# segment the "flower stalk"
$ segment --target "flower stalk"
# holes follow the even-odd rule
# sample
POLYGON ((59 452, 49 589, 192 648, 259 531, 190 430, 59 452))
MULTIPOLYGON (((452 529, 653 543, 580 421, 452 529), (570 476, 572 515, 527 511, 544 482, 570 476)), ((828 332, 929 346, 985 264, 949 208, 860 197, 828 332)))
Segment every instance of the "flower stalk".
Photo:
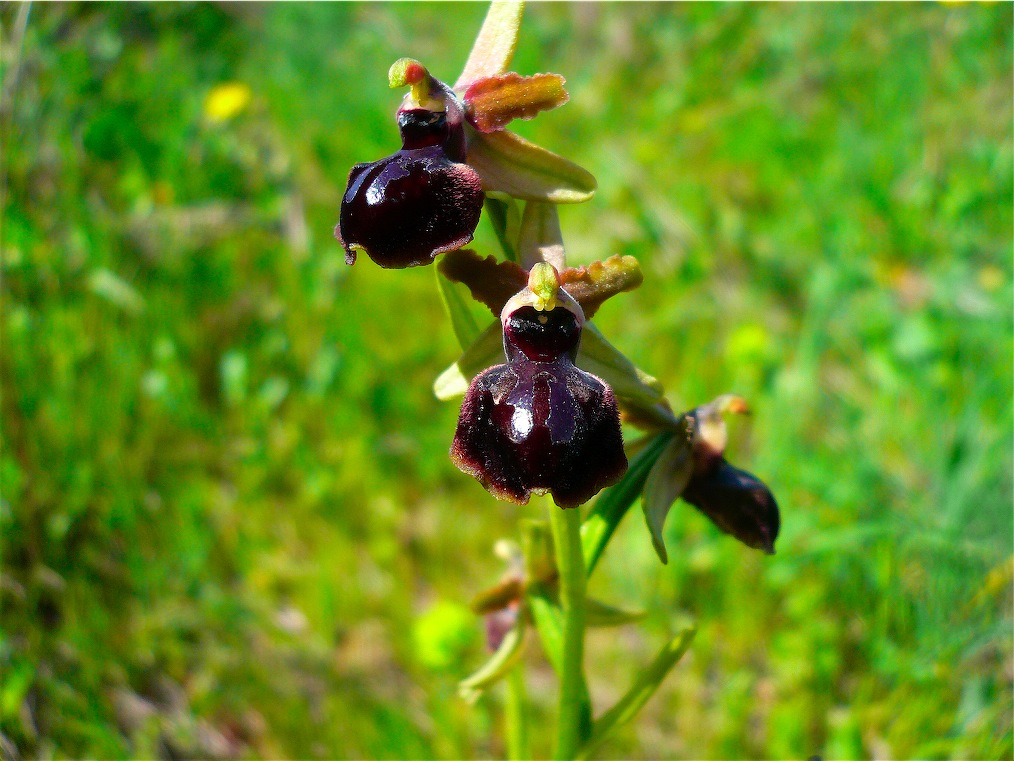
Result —
POLYGON ((559 595, 563 618, 563 657, 560 670, 560 690, 556 745, 554 759, 565 761, 574 758, 582 742, 582 728, 589 718, 585 712, 587 693, 583 664, 584 648, 586 577, 580 530, 581 526, 580 509, 562 510, 549 503, 548 508, 553 536, 559 580, 559 595))

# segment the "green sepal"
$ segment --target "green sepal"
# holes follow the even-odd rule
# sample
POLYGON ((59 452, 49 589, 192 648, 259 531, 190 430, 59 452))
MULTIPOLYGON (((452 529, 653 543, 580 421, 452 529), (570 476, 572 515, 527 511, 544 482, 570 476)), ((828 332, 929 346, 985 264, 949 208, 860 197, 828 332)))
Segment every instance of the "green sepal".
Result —
POLYGON ((627 472, 620 481, 600 494, 582 524, 581 533, 586 575, 590 577, 605 547, 620 521, 640 494, 651 468, 675 435, 667 431, 653 437, 650 443, 630 462, 627 472))
POLYGON ((519 260, 522 267, 530 270, 536 263, 545 262, 554 266, 559 274, 565 270, 565 253, 556 205, 531 200, 526 202, 519 231, 518 244, 519 260))
POLYGON ((586 759, 618 728, 630 721, 649 700, 669 672, 687 651, 696 633, 696 625, 686 624, 671 641, 664 646, 652 662, 640 672, 632 685, 620 700, 597 720, 593 723, 591 735, 585 744, 578 750, 577 759, 586 759))
POLYGON ((651 408, 662 401, 664 390, 661 383, 656 379, 640 370, 624 355, 607 340, 598 328, 589 322, 584 326, 576 364, 582 369, 599 377, 611 387, 621 406, 627 405, 637 407, 651 408))
POLYGON ((552 536, 548 523, 540 520, 526 519, 521 522, 522 542, 522 552, 524 560, 524 575, 529 584, 545 582, 554 583, 557 577, 557 570, 552 536))
POLYGON ((461 74, 454 86, 455 90, 461 90, 480 78, 495 76, 506 71, 512 59, 516 49, 524 5, 521 0, 493 0, 461 74))
POLYGON ((464 352, 459 359, 442 373, 435 381, 433 389, 437 398, 443 402, 465 394, 473 377, 484 369, 504 361, 502 342, 502 327, 498 320, 488 326, 464 352))
POLYGON ((667 552, 664 545, 663 532, 664 522, 671 507, 687 486, 693 471, 691 432, 688 428, 686 436, 676 435, 658 458, 648 475, 643 488, 642 507, 646 523, 650 533, 653 546, 662 564, 667 564, 667 552))
POLYGON ((505 677, 524 653, 527 618, 524 611, 520 611, 515 626, 508 631, 496 652, 474 673, 459 683, 458 687, 459 695, 467 701, 474 702, 483 691, 505 677))
POLYGON ((480 333, 480 329, 470 306, 470 302, 466 300, 461 292, 461 286, 442 275, 438 267, 436 271, 437 285, 445 310, 451 321, 453 330, 463 351, 474 343, 480 333))
POLYGON ((521 215, 519 211, 517 201, 512 197, 503 193, 487 192, 484 204, 487 217, 490 221, 506 260, 517 263, 519 259, 516 244, 519 234, 521 215))
MULTIPOLYGON (((647 612, 640 610, 630 610, 611 605, 596 599, 588 597, 585 600, 585 626, 600 628, 620 626, 642 620, 647 612)), ((541 593, 546 595, 559 608, 559 592, 558 585, 547 583, 541 593)))
POLYGON ((508 131, 483 134, 468 126, 466 130, 468 141, 468 163, 480 174, 485 192, 500 191, 520 199, 560 203, 576 203, 590 200, 598 186, 594 176, 579 166, 508 131))
POLYGON ((546 656, 555 671, 559 674, 563 661, 563 613, 559 606, 553 584, 541 583, 530 583, 527 588, 526 601, 546 656))
MULTIPOLYGON (((663 390, 659 381, 635 367, 619 350, 612 346, 592 323, 585 323, 576 365, 582 369, 597 376, 610 385, 622 407, 650 409, 663 400, 663 390)), ((465 394, 473 377, 487 368, 504 361, 502 346, 502 326, 498 320, 488 326, 463 353, 458 360, 437 377, 433 387, 436 398, 446 401, 465 394)))

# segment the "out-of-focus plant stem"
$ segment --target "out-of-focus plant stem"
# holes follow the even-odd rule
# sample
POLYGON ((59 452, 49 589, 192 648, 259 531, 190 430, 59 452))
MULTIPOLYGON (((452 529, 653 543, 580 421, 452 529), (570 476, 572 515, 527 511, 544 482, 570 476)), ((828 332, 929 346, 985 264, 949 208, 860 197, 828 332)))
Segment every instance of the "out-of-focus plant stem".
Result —
POLYGON ((507 682, 507 692, 506 715, 508 750, 508 758, 512 761, 527 761, 532 758, 528 728, 528 716, 526 702, 526 694, 525 679, 523 663, 519 662, 511 669, 507 682))
POLYGON ((557 740, 554 758, 563 761, 574 758, 580 744, 586 695, 583 666, 586 579, 580 531, 581 521, 581 509, 560 509, 550 502, 548 506, 553 535, 559 576, 559 597, 564 618, 562 667, 560 671, 560 689, 557 740))

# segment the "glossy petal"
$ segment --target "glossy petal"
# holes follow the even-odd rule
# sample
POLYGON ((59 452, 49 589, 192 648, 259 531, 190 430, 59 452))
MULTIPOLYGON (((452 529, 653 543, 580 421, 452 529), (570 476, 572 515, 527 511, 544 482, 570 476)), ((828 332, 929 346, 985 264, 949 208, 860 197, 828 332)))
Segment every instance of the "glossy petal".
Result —
POLYGON ((723 459, 705 473, 694 473, 682 495, 683 499, 698 508, 723 531, 732 535, 748 546, 772 554, 780 525, 780 518, 777 503, 768 487, 751 474, 733 467, 723 459))
POLYGON ((350 172, 348 186, 341 205, 340 220, 335 232, 346 251, 346 262, 355 263, 357 248, 362 248, 380 267, 399 268, 428 264, 439 254, 459 248, 471 240, 482 210, 483 196, 479 176, 469 166, 449 160, 441 145, 432 145, 420 148, 403 150, 380 161, 355 166, 350 172))
POLYGON ((573 362, 581 332, 574 314, 562 308, 540 313, 531 307, 523 307, 506 319, 504 345, 509 363, 492 367, 474 378, 463 403, 451 452, 452 461, 500 499, 526 504, 532 492, 550 492, 559 507, 576 507, 591 498, 599 490, 617 481, 626 469, 617 405, 611 389, 597 377, 579 370, 573 362))

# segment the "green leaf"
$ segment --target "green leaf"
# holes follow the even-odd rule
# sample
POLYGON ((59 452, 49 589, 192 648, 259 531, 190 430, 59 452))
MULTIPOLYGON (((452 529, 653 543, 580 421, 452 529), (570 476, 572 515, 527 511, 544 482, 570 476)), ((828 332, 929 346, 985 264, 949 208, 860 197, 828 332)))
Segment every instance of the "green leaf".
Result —
POLYGON ((577 365, 582 369, 599 377, 609 384, 621 404, 625 402, 633 406, 651 408, 663 400, 663 387, 658 380, 638 369, 629 359, 613 346, 591 322, 584 325, 577 361, 577 365))
POLYGON ((595 749, 605 741, 616 729, 630 721, 647 702, 670 671, 687 651, 696 633, 696 627, 692 624, 688 624, 664 647, 650 664, 640 672, 634 682, 623 697, 613 707, 594 722, 591 736, 578 752, 577 759, 587 759, 595 749))
POLYGON ((98 268, 88 276, 88 287, 91 291, 130 314, 137 314, 143 311, 145 307, 144 299, 132 285, 107 268, 98 268))
POLYGON ((675 437, 660 455, 648 474, 643 491, 642 507, 655 551, 663 564, 667 564, 667 554, 662 535, 665 519, 674 502, 682 493, 690 479, 693 469, 693 461, 690 435, 675 437))
POLYGON ((467 349, 479 336, 480 330, 470 307, 470 302, 463 297, 457 286, 441 274, 439 268, 436 268, 438 288, 445 310, 450 318, 454 332, 462 349, 467 349))
POLYGON ((605 547, 620 521, 641 492, 650 470, 673 437, 673 433, 668 431, 656 435, 650 442, 631 462, 626 473, 620 482, 601 493, 586 518, 581 528, 582 544, 587 576, 590 577, 605 547))
POLYGON ((471 108, 473 125, 481 132, 499 131, 514 119, 531 119, 541 112, 559 107, 569 101, 569 95, 563 86, 565 81, 561 75, 549 73, 523 76, 510 72, 477 80, 470 85, 462 98, 471 108))
POLYGON ((454 85, 454 89, 461 90, 477 79, 494 76, 506 71, 513 57, 517 44, 524 3, 519 0, 494 0, 491 4, 460 77, 454 85))
POLYGON ((518 617, 516 624, 505 636, 496 652, 474 673, 460 682, 458 687, 461 697, 470 702, 474 702, 483 691, 505 677, 523 654, 527 627, 527 618, 522 611, 518 617))
POLYGON ((565 253, 556 205, 529 200, 525 205, 520 227, 518 242, 518 249, 521 266, 530 270, 537 262, 548 262, 560 272, 565 270, 565 253))
POLYGON ((473 377, 483 370, 504 361, 502 342, 502 329, 499 319, 490 324, 464 352, 459 359, 439 376, 434 383, 433 391, 439 400, 446 401, 465 394, 473 377))
POLYGON ((508 131, 484 134, 468 127, 468 162, 481 176, 485 192, 498 191, 506 193, 516 198, 554 203, 576 203, 589 200, 594 194, 597 184, 595 178, 583 168, 508 131))

